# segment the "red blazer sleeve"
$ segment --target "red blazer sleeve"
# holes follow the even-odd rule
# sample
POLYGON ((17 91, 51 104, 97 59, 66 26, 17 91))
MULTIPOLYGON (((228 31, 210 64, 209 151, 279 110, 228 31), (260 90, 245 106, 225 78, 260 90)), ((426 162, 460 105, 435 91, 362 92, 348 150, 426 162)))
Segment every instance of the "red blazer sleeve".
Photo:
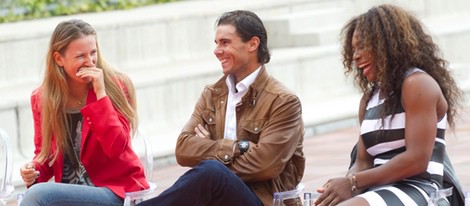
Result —
POLYGON ((84 124, 93 132, 102 146, 105 155, 109 157, 116 156, 124 152, 131 138, 130 135, 130 127, 129 123, 125 117, 115 110, 110 99, 108 96, 103 98, 85 106, 81 111, 84 119, 84 124))
MULTIPOLYGON (((41 99, 41 89, 37 89, 32 92, 31 98, 31 106, 34 123, 34 144, 35 146, 33 162, 34 162, 36 170, 40 172, 40 176, 36 180, 36 182, 45 182, 49 180, 53 175, 53 168, 47 164, 47 160, 44 164, 40 164, 36 161, 34 161, 40 153, 42 146, 42 140, 41 117, 41 110, 42 106, 41 99)), ((55 143, 51 146, 55 148, 55 143)))

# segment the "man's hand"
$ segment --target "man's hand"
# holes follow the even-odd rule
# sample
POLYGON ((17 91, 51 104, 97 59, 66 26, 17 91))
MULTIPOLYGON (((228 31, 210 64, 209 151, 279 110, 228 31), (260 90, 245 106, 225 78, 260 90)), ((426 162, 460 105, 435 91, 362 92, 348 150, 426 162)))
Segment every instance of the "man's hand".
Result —
POLYGON ((210 139, 211 139, 211 135, 208 130, 207 125, 205 126, 207 127, 205 127, 200 124, 198 124, 196 128, 195 126, 194 132, 195 131, 197 137, 205 138, 210 139))

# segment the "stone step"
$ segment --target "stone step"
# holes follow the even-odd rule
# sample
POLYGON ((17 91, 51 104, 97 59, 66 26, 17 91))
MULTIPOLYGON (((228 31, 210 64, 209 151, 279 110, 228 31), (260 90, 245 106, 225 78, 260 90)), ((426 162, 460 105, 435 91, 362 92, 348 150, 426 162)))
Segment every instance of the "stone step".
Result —
POLYGON ((270 46, 274 48, 281 47, 297 47, 327 45, 327 44, 336 43, 339 36, 339 31, 342 26, 350 16, 349 11, 344 5, 340 6, 336 5, 329 5, 329 7, 323 8, 322 7, 312 10, 295 13, 290 13, 282 15, 273 16, 265 18, 264 22, 267 28, 270 41, 270 46))
MULTIPOLYGON (((133 71, 150 65, 176 62, 202 58, 213 50, 213 24, 218 15, 229 8, 224 1, 217 2, 207 1, 186 1, 182 2, 148 7, 127 11, 119 11, 100 13, 75 15, 73 18, 81 18, 91 23, 97 29, 103 54, 113 64, 124 71, 133 71), (208 5, 221 6, 217 10, 206 11, 195 5, 208 5), (187 8, 189 12, 183 12, 180 8, 187 8)), ((299 0, 287 2, 278 0, 269 1, 264 0, 252 2, 246 1, 237 2, 240 6, 258 11, 265 22, 270 36, 270 47, 282 47, 324 45, 336 41, 339 30, 344 22, 353 12, 350 2, 338 0, 334 1, 317 0, 315 1, 299 0)), ((0 51, 7 51, 0 57, 0 88, 10 89, 13 85, 36 84, 40 81, 44 68, 44 59, 50 34, 58 22, 73 17, 66 16, 6 24, 0 24, 0 51)), ((436 33, 436 38, 442 38, 442 48, 450 61, 470 61, 466 55, 466 46, 460 42, 468 42, 470 37, 468 30, 469 25, 465 21, 470 18, 467 13, 443 14, 433 17, 429 23, 436 33), (455 18, 446 18, 453 15, 455 18)))
POLYGON ((264 22, 279 21, 287 21, 288 26, 287 30, 291 32, 299 31, 303 30, 307 28, 315 28, 329 26, 333 24, 343 24, 351 15, 348 11, 344 6, 336 6, 328 8, 317 8, 314 10, 307 11, 295 13, 290 13, 283 15, 274 16, 265 18, 264 22))
POLYGON ((336 24, 334 25, 330 25, 316 28, 312 28, 301 30, 294 32, 292 32, 290 40, 292 41, 291 46, 316 46, 336 44, 340 41, 340 31, 343 25, 336 24))
POLYGON ((437 17, 443 15, 458 13, 468 13, 470 8, 470 1, 466 0, 440 1, 442 0, 396 0, 390 1, 368 0, 362 0, 360 1, 354 1, 354 4, 351 5, 355 13, 359 13, 366 12, 372 6, 385 3, 397 5, 415 13, 417 16, 424 17, 437 17))
POLYGON ((468 53, 468 49, 470 45, 470 25, 469 21, 470 17, 470 10, 466 13, 459 13, 444 15, 437 17, 433 17, 422 19, 426 27, 430 32, 433 35, 434 39, 440 48, 445 59, 451 63, 461 63, 470 64, 470 59, 468 53))
POLYGON ((223 0, 204 0, 202 1, 181 1, 158 5, 150 6, 129 10, 81 14, 40 19, 39 20, 0 24, 0 51, 8 51, 0 54, 0 88, 27 83, 38 82, 42 76, 49 39, 54 28, 59 22, 73 18, 83 19, 91 24, 97 30, 100 46, 106 59, 117 67, 125 71, 131 71, 157 63, 167 63, 197 59, 213 51, 214 23, 217 17, 224 12, 238 8, 252 10, 258 13, 262 18, 291 12, 290 7, 300 7, 327 0, 293 0, 289 1, 279 0, 241 0, 237 1, 223 0))

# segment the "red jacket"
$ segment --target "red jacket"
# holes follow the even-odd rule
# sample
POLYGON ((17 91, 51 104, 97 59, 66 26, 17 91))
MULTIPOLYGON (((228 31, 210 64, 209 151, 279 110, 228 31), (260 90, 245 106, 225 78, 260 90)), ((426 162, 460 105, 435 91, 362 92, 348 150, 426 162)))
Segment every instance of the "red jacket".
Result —
MULTIPOLYGON (((129 123, 123 115, 116 111, 108 96, 97 101, 95 92, 90 88, 88 95, 86 106, 81 109, 83 117, 82 138, 80 158, 93 184, 98 187, 106 187, 122 198, 124 198, 125 192, 137 191, 149 188, 148 182, 146 180, 143 167, 139 159, 132 149, 131 145, 130 128, 129 123)), ((58 157, 51 167, 47 161, 43 164, 34 161, 36 170, 40 172, 40 176, 36 180, 36 182, 48 182, 53 176, 56 182, 61 182, 63 171, 64 162, 63 153, 59 153, 58 157)), ((41 150, 42 139, 41 122, 41 89, 36 89, 32 94, 31 98, 32 114, 33 112, 35 134, 34 138, 35 148, 35 159, 39 154, 41 150)), ((55 137, 52 137, 52 151, 56 151, 55 137)))

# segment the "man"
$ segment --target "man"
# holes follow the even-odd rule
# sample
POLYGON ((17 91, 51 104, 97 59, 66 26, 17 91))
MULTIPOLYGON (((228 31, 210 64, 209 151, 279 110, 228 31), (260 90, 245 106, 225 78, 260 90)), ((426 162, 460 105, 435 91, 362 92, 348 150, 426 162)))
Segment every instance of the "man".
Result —
POLYGON ((267 35, 264 25, 257 15, 249 11, 238 11, 226 12, 218 19, 215 40, 216 46, 214 53, 221 63, 224 75, 218 82, 205 88, 188 123, 184 127, 177 141, 176 156, 178 164, 193 168, 177 180, 175 184, 158 196, 139 205, 175 205, 179 206, 194 205, 271 205, 274 192, 294 189, 303 177, 305 160, 302 152, 304 131, 301 113, 301 104, 297 96, 268 74, 264 65, 270 61, 270 55, 267 46, 267 35))

